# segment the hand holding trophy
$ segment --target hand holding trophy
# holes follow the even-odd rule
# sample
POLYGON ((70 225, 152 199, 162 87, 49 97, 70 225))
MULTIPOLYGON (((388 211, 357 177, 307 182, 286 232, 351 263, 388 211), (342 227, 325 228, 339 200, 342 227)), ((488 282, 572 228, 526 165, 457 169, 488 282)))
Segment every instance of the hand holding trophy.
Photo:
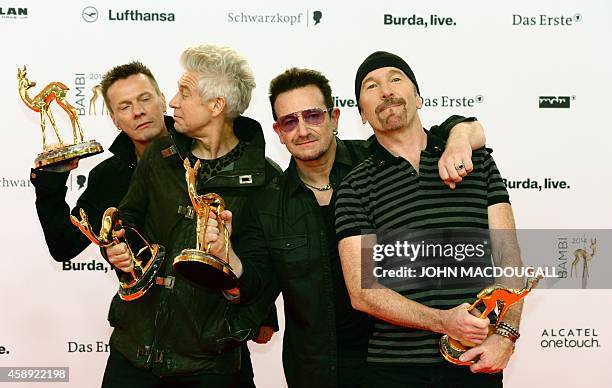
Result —
POLYGON ((174 259, 173 266, 175 271, 196 284, 219 290, 230 290, 237 286, 237 277, 229 263, 229 233, 225 226, 225 222, 221 219, 220 214, 225 210, 225 203, 219 195, 212 193, 198 195, 196 188, 196 178, 200 165, 199 159, 192 168, 187 157, 184 162, 188 192, 195 212, 197 216, 196 227, 196 247, 192 249, 185 249, 174 259), (223 232, 225 248, 225 255, 221 258, 211 254, 211 243, 205 243, 204 238, 211 213, 215 214, 223 232))
POLYGON ((23 69, 19 69, 17 74, 19 95, 24 103, 31 109, 40 114, 40 125, 42 130, 43 150, 35 159, 34 167, 39 168, 68 162, 100 153, 104 150, 96 140, 84 141, 84 137, 76 110, 66 99, 68 87, 60 82, 52 82, 46 86, 34 97, 30 97, 28 93, 29 89, 37 85, 27 78, 27 69, 25 65, 23 69), (50 108, 54 100, 66 113, 70 120, 73 132, 73 143, 65 144, 62 140, 53 115, 50 108), (58 142, 59 143, 48 146, 46 136, 46 121, 48 117, 58 142))
POLYGON ((103 215, 101 229, 98 235, 94 233, 84 210, 80 209, 80 220, 71 215, 70 217, 73 224, 78 227, 85 236, 95 244, 103 248, 106 248, 121 242, 117 234, 120 229, 128 229, 134 232, 141 241, 143 247, 134 255, 131 246, 134 246, 125 237, 124 240, 134 268, 129 272, 122 272, 120 276, 120 287, 118 293, 121 299, 128 301, 136 299, 142 296, 156 281, 156 275, 162 265, 165 254, 165 248, 157 244, 151 244, 135 229, 128 226, 124 226, 120 218, 120 214, 118 209, 112 207, 107 209, 103 215))
MULTIPOLYGON (((482 303, 485 305, 485 309, 480 316, 480 318, 485 318, 497 308, 499 309, 496 322, 497 323, 489 325, 488 335, 497 334, 510 338, 514 341, 519 337, 518 331, 511 326, 503 322, 503 320, 509 308, 527 295, 538 283, 539 277, 528 278, 526 287, 518 290, 508 288, 498 285, 493 285, 485 288, 478 293, 476 301, 468 307, 468 312, 472 310, 482 303)), ((448 335, 445 335, 441 338, 439 347, 443 357, 448 361, 456 365, 471 365, 478 360, 461 361, 460 358, 463 354, 476 345, 476 344, 460 340, 453 338, 448 335)))

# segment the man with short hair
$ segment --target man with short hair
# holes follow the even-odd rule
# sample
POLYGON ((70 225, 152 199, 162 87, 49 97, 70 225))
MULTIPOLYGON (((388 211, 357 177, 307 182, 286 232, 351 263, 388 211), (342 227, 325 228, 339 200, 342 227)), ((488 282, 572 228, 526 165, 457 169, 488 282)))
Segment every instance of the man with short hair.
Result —
MULTIPOLYGON (((121 131, 108 150, 114 155, 97 165, 90 171, 87 187, 78 200, 71 214, 78 216, 78 209, 85 209, 94 230, 99 230, 103 212, 109 207, 118 205, 126 192, 139 158, 152 140, 168 133, 166 127, 172 127, 173 119, 165 116, 166 102, 151 71, 143 64, 135 61, 115 67, 106 73, 102 81, 102 93, 111 118, 116 127, 121 131)), ((80 254, 91 242, 69 220, 70 209, 65 200, 67 190, 66 183, 70 170, 75 169, 79 160, 69 163, 31 170, 31 180, 35 187, 37 211, 50 254, 57 261, 68 261, 80 254)))
MULTIPOLYGON (((183 249, 196 247, 196 223, 185 177, 184 159, 188 159, 192 167, 198 159, 202 165, 197 176, 196 189, 199 193, 215 192, 224 199, 226 207, 234 212, 235 218, 232 240, 243 239, 244 224, 242 217, 247 199, 279 173, 279 167, 265 157, 263 132, 258 122, 240 115, 247 109, 255 83, 253 74, 246 60, 231 48, 208 45, 201 45, 186 49, 181 56, 181 63, 185 71, 178 81, 178 92, 170 102, 174 112, 175 125, 169 136, 154 141, 142 156, 127 194, 119 207, 123 214, 123 222, 137 228, 151 241, 166 246, 166 259, 158 274, 168 286, 153 288, 136 301, 126 302, 114 297, 109 318, 114 328, 110 343, 111 349, 103 386, 159 387, 194 386, 227 388, 238 387, 241 359, 248 356, 241 354, 240 342, 252 337, 261 321, 237 335, 231 332, 225 319, 225 313, 231 303, 218 291, 195 285, 174 272, 172 265, 174 259, 183 249)), ((124 243, 106 249, 108 260, 120 270, 127 272, 134 268, 124 243)), ((240 276, 240 264, 232 262, 233 270, 240 276)))
MULTIPOLYGON (((257 194, 248 207, 243 238, 237 241, 231 254, 242 258, 244 270, 239 282, 244 301, 262 292, 271 304, 282 291, 286 323, 283 347, 283 363, 288 387, 357 387, 363 381, 370 321, 367 316, 351 308, 340 266, 334 227, 334 213, 335 191, 346 174, 369 155, 368 142, 361 140, 342 140, 336 137, 341 110, 333 106, 332 94, 328 79, 318 71, 293 68, 276 77, 270 84, 270 102, 275 123, 273 129, 292 156, 290 164, 286 171, 257 194)), ((470 158, 470 139, 477 148, 485 144, 482 131, 477 123, 465 123, 452 130, 454 139, 449 141, 450 150, 468 150, 464 152, 454 151, 447 158, 470 158)), ((445 125, 434 130, 446 138, 451 127, 466 119, 453 116, 445 125)), ((221 239, 209 231, 208 238, 218 255, 226 254, 221 239)), ((235 330, 250 324, 241 320, 246 317, 237 313, 229 320, 235 330)), ((242 308, 231 306, 234 313, 242 308)))
MULTIPOLYGON (((362 286, 362 247, 362 241, 376 239, 372 231, 450 228, 514 229, 514 222, 507 192, 489 150, 483 149, 475 151, 472 157, 474 171, 454 190, 447 188, 436 179, 436 166, 442 154, 442 142, 434 133, 424 131, 418 114, 422 101, 414 73, 405 61, 395 54, 379 51, 366 58, 359 68, 355 80, 355 91, 363 123, 368 122, 374 130, 370 157, 348 174, 339 189, 336 210, 336 228, 343 271, 352 305, 375 318, 368 348, 368 371, 366 378, 368 387, 445 387, 450 386, 497 387, 502 385, 502 371, 511 356, 515 339, 497 332, 487 338, 488 320, 471 315, 467 308, 477 292, 473 289, 433 290, 413 289, 409 280, 403 283, 400 292, 380 284, 368 289, 362 286), (462 362, 480 356, 471 367, 456 366, 444 361, 438 350, 438 341, 442 334, 480 344, 462 356, 462 362)), ((521 306, 516 304, 503 320, 518 330, 521 306)), ((468 160, 462 159, 453 168, 463 171, 468 160)))

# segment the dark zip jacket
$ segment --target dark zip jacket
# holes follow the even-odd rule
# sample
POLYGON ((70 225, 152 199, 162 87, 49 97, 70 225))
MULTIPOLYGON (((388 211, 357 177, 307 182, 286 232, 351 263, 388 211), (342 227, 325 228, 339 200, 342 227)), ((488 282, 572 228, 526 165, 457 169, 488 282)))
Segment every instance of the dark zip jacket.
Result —
MULTIPOLYGON (((184 158, 189 157, 193 166, 195 159, 190 152, 193 141, 171 129, 170 136, 155 140, 146 150, 139 163, 127 194, 120 206, 125 223, 137 227, 150 241, 166 246, 166 258, 158 276, 174 278, 173 285, 152 287, 143 297, 126 303, 115 295, 109 313, 109 320, 114 329, 110 344, 138 367, 148 369, 158 376, 204 373, 232 374, 238 372, 241 358, 239 343, 253 333, 258 324, 238 333, 231 333, 225 315, 230 303, 219 292, 196 286, 183 279, 172 270, 172 262, 182 249, 195 247, 196 238, 195 225, 185 179, 184 158)), ((227 208, 233 212, 233 243, 242 237, 244 207, 249 197, 280 173, 278 166, 266 158, 264 152, 265 143, 261 127, 255 120, 239 116, 234 122, 234 131, 239 140, 249 142, 241 157, 207 180, 197 181, 198 193, 215 192, 223 197, 227 208)))

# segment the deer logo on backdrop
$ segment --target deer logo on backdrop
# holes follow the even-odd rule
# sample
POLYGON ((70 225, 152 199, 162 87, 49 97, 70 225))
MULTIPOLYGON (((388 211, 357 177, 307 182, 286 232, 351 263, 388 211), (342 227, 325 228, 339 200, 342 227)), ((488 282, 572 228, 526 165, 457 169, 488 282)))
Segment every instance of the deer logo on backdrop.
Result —
POLYGON ((92 97, 90 97, 88 115, 97 115, 97 102, 100 98, 102 106, 100 113, 102 116, 108 113, 107 109, 105 105, 105 101, 102 95, 102 90, 101 85, 97 84, 92 87, 92 97))
POLYGON ((578 274, 577 265, 582 261, 583 265, 582 276, 583 280, 589 277, 588 265, 590 260, 595 256, 597 239, 590 239, 590 246, 591 252, 587 252, 587 250, 583 249, 578 249, 574 251, 574 260, 571 265, 571 269, 570 276, 574 277, 574 271, 577 278, 578 274))

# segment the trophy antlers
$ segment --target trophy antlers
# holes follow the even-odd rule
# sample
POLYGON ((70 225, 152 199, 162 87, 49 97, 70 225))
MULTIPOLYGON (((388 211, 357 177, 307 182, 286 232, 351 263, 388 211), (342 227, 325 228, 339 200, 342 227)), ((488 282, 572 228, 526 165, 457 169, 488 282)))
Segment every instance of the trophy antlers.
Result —
POLYGON ((90 241, 99 246, 104 248, 113 245, 115 242, 112 236, 114 226, 118 223, 120 227, 121 222, 118 218, 118 209, 114 208, 108 208, 103 215, 101 231, 98 235, 95 234, 88 219, 88 216, 83 209, 79 209, 80 220, 76 217, 72 215, 70 217, 71 221, 90 241))
POLYGON ((481 315, 481 319, 486 317, 498 306, 500 309, 498 317, 498 321, 501 322, 509 308, 524 297, 536 286, 541 276, 539 277, 532 277, 527 279, 527 283, 525 288, 519 290, 506 288, 499 285, 494 285, 487 287, 479 292, 477 296, 477 300, 467 309, 470 311, 476 307, 481 303, 485 304, 485 309, 481 315))
POLYGON ((122 273, 119 275, 120 279, 120 287, 118 292, 121 299, 129 301, 140 297, 156 282, 156 275, 162 265, 165 255, 165 250, 163 246, 156 244, 151 244, 135 229, 128 226, 124 226, 120 218, 120 212, 117 208, 111 207, 104 212, 102 219, 100 232, 96 235, 89 222, 87 214, 83 209, 79 209, 80 220, 76 217, 70 216, 71 222, 93 243, 103 248, 107 248, 120 242, 116 234, 118 230, 123 228, 132 230, 145 245, 134 255, 127 238, 123 238, 134 266, 132 270, 128 273, 122 273))

